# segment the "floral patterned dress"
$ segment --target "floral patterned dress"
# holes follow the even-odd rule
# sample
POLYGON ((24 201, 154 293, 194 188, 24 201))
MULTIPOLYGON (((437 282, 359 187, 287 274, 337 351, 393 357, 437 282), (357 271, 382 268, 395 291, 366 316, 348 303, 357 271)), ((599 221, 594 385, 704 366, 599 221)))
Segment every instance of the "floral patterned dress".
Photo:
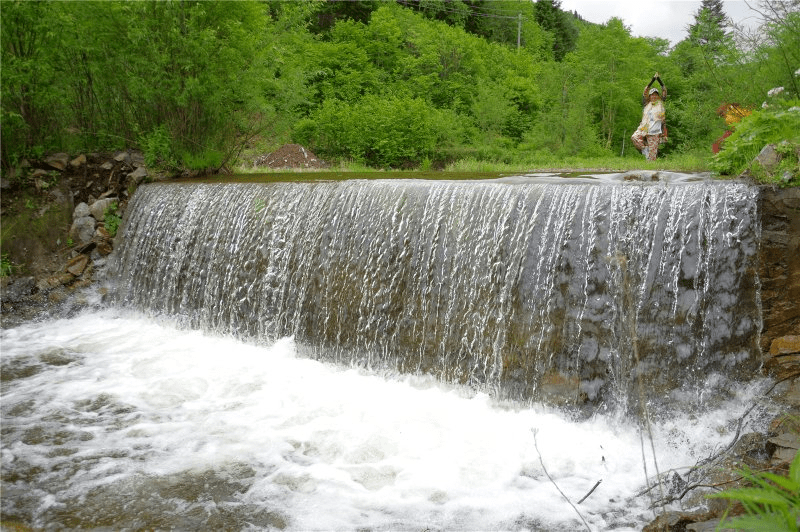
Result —
POLYGON ((654 102, 649 102, 644 108, 641 122, 635 133, 632 135, 631 139, 636 148, 644 153, 648 160, 656 160, 659 145, 662 133, 662 129, 665 118, 665 110, 663 102, 659 99, 654 102))

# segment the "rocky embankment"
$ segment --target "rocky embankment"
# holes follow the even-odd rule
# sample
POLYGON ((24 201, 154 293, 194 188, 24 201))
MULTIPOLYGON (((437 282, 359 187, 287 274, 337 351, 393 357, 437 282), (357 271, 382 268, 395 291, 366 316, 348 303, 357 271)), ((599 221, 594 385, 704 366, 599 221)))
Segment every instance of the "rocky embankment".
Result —
MULTIPOLYGON (((56 310, 64 310, 63 306, 75 291, 90 284, 112 250, 115 233, 128 200, 140 183, 155 177, 148 172, 141 152, 128 150, 109 154, 81 154, 73 158, 65 153, 57 153, 38 161, 24 161, 2 179, 3 265, 6 274, 0 279, 2 291, 2 326, 8 327, 56 310)), ((82 301, 75 301, 74 305, 81 307, 82 301)))

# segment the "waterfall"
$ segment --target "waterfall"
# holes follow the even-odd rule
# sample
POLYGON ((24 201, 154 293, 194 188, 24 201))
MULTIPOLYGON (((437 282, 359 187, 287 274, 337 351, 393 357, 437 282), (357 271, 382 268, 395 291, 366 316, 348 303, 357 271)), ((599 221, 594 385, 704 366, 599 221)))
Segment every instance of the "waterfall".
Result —
POLYGON ((490 391, 502 397, 579 405, 628 398, 635 380, 654 399, 721 378, 744 377, 759 366, 759 295, 755 264, 759 234, 755 188, 736 183, 698 182, 674 184, 630 182, 618 183, 455 182, 406 180, 352 181, 343 182, 150 184, 139 188, 129 204, 115 255, 113 297, 118 303, 154 314, 177 316, 188 326, 260 341, 292 336, 310 357, 385 371, 424 374, 490 391))

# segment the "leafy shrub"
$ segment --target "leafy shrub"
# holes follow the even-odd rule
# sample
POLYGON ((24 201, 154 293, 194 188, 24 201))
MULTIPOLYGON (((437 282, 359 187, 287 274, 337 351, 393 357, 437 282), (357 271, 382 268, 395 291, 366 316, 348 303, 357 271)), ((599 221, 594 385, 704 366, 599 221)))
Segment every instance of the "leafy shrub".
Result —
POLYGON ((153 129, 149 134, 145 135, 141 141, 145 162, 148 167, 154 167, 159 166, 172 167, 176 166, 174 160, 172 148, 172 139, 166 127, 162 125, 153 129))
POLYGON ((771 143, 778 144, 785 140, 795 144, 800 143, 800 100, 792 100, 785 102, 774 103, 765 109, 756 111, 742 119, 731 136, 726 139, 720 152, 712 159, 711 164, 712 169, 726 175, 732 175, 741 173, 759 153, 764 146, 771 143))
POLYGON ((109 233, 111 237, 115 236, 122 220, 118 213, 118 205, 115 201, 104 210, 104 227, 109 233))
POLYGON ((747 514, 728 520, 724 518, 720 526, 748 531, 761 531, 768 530, 776 532, 787 531, 797 531, 800 520, 800 452, 798 452, 791 463, 788 478, 768 472, 755 473, 748 469, 740 472, 754 486, 731 490, 708 496, 712 498, 727 499, 741 502, 747 514))
POLYGON ((439 110, 420 98, 387 96, 368 96, 356 103, 349 103, 336 100, 327 100, 311 118, 300 122, 296 127, 294 137, 297 142, 310 146, 316 153, 331 157, 348 158, 374 166, 383 167, 397 167, 410 163, 418 164, 426 158, 434 158, 440 148, 459 143, 466 132, 460 117, 450 110, 439 110))

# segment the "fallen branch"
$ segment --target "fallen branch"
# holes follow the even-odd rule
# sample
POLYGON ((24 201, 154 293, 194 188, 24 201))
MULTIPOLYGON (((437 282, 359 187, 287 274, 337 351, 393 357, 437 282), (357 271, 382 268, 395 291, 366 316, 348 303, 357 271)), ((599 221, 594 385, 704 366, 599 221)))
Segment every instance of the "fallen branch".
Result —
POLYGON ((574 504, 570 500, 563 492, 549 474, 545 466, 543 461, 542 456, 538 448, 538 444, 536 439, 537 429, 531 429, 534 439, 534 443, 539 459, 540 463, 545 474, 561 495, 568 503, 578 515, 583 522, 587 529, 591 532, 591 529, 588 524, 574 504))

